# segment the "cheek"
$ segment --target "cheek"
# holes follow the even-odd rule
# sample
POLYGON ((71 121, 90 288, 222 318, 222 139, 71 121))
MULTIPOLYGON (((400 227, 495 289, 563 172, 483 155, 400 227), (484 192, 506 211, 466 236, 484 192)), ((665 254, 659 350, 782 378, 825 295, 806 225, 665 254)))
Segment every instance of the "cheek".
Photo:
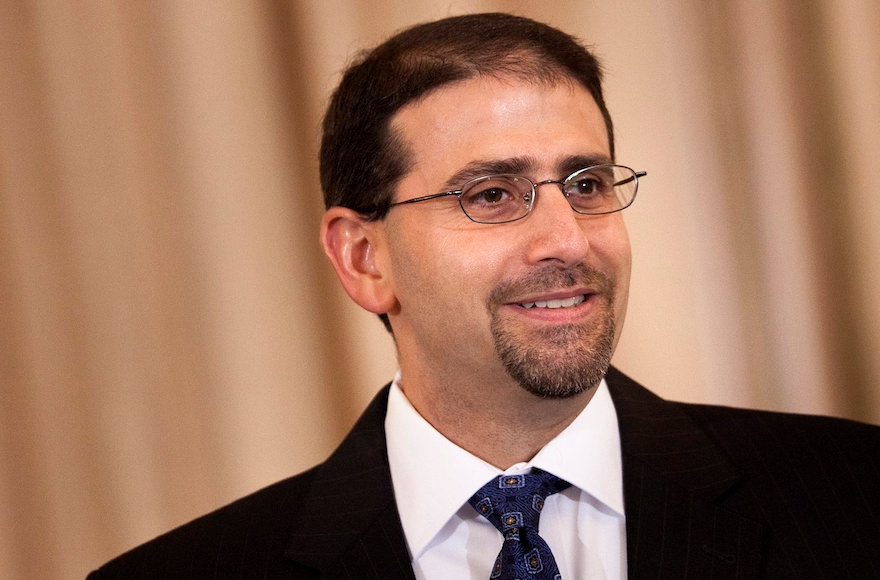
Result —
POLYGON ((590 250, 599 262, 595 265, 613 277, 616 283, 616 294, 615 299, 618 307, 621 311, 625 311, 629 287, 632 262, 631 248, 626 228, 619 213, 605 217, 610 218, 599 227, 589 228, 586 234, 590 244, 590 250))
POLYGON ((617 249, 616 252, 619 264, 621 280, 621 284, 623 284, 625 279, 625 284, 628 288, 631 270, 632 260, 631 245, 626 231, 624 227, 621 233, 618 237, 617 249))
POLYGON ((631 264, 631 249, 627 231, 619 212, 600 218, 602 222, 585 222, 585 235, 590 245, 591 253, 595 254, 602 261, 603 266, 619 277, 625 277, 628 281, 631 264))
POLYGON ((452 295, 441 299, 444 303, 454 299, 458 313, 466 317, 473 324, 488 316, 487 306, 489 295, 499 279, 498 266, 504 262, 497 251, 483 243, 470 240, 463 244, 461 240, 456 240, 446 247, 449 251, 440 256, 431 273, 432 277, 430 290, 434 292, 447 292, 452 295))
POLYGON ((618 214, 612 217, 617 218, 615 227, 610 229, 607 244, 607 253, 605 258, 608 263, 608 267, 614 273, 616 284, 615 292, 616 338, 619 339, 627 310, 631 273, 632 259, 631 248, 627 232, 622 220, 618 214))
POLYGON ((477 244, 464 243, 460 233, 422 224, 411 227, 402 224, 399 228, 392 229, 393 240, 389 240, 389 251, 391 267, 394 274, 394 287, 403 309, 414 306, 423 307, 426 300, 438 305, 447 305, 433 310, 448 315, 447 309, 452 302, 462 306, 478 293, 480 275, 486 270, 485 256, 477 244))

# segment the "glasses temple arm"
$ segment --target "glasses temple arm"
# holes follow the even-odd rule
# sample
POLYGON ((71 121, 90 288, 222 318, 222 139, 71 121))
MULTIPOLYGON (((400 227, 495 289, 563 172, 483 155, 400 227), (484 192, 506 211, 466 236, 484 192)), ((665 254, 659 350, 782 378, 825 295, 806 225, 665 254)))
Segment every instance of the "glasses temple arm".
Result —
POLYGON ((641 171, 639 172, 634 172, 634 176, 620 181, 613 184, 613 187, 615 187, 629 183, 632 181, 646 176, 648 172, 641 171))

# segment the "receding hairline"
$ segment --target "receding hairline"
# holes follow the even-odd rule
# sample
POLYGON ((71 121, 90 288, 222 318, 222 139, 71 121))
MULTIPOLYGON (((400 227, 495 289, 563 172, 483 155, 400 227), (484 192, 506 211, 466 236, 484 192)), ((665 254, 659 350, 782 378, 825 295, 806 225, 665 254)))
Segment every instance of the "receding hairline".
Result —
MULTIPOLYGON (((597 108, 600 109, 595 97, 590 90, 574 76, 561 67, 548 67, 548 69, 556 68, 555 74, 549 74, 546 68, 540 76, 529 75, 523 66, 514 70, 496 70, 481 72, 462 78, 441 84, 411 99, 401 106, 389 117, 386 127, 386 136, 394 145, 405 173, 412 171, 415 165, 412 145, 404 135, 398 122, 402 114, 412 107, 416 107, 432 96, 442 91, 458 87, 471 82, 485 80, 514 84, 523 83, 539 88, 552 89, 558 87, 566 87, 573 91, 577 89, 583 90, 597 108)), ((606 125, 606 132, 610 147, 612 136, 609 129, 606 125)))
POLYGON ((358 53, 348 65, 330 101, 323 123, 324 134, 321 145, 321 180, 326 206, 339 205, 355 208, 373 219, 384 218, 391 189, 410 165, 400 139, 393 130, 392 119, 402 110, 455 83, 479 77, 520 80, 536 86, 567 84, 586 89, 600 109, 605 122, 612 159, 614 155, 613 124, 605 103, 602 89, 603 67, 592 46, 573 36, 543 23, 510 14, 488 13, 458 16, 425 23, 402 30, 378 46, 358 53), (371 179, 369 194, 360 196, 344 192, 361 190, 344 178, 344 172, 353 167, 361 168, 371 179), (372 163, 366 163, 363 156, 371 157, 372 163))
MULTIPOLYGON (((529 48, 524 48, 508 54, 502 59, 494 61, 492 66, 482 67, 472 62, 454 62, 455 66, 467 72, 458 77, 437 85, 417 95, 399 107, 397 111, 423 100, 438 91, 473 80, 484 79, 496 80, 500 82, 524 82, 538 87, 551 88, 560 85, 580 86, 592 95, 592 88, 586 85, 570 71, 563 66, 556 63, 549 63, 541 61, 542 55, 529 48)), ((410 60, 433 60, 445 62, 445 59, 432 55, 421 55, 417 58, 414 57, 410 60)))

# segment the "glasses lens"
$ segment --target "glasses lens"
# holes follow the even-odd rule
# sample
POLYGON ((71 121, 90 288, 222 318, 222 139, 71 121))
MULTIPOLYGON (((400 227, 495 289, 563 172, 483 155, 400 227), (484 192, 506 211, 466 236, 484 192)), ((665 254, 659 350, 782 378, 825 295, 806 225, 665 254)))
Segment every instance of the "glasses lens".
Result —
POLYGON ((501 223, 515 220, 523 217, 528 214, 532 199, 532 184, 527 179, 512 175, 495 175, 480 178, 466 183, 459 198, 461 206, 468 217, 474 221, 482 223, 501 223))
POLYGON ((576 212, 584 214, 601 214, 619 211, 629 206, 634 199, 637 187, 637 176, 632 170, 626 167, 614 165, 601 165, 578 171, 567 178, 564 184, 564 192, 571 206, 576 212))

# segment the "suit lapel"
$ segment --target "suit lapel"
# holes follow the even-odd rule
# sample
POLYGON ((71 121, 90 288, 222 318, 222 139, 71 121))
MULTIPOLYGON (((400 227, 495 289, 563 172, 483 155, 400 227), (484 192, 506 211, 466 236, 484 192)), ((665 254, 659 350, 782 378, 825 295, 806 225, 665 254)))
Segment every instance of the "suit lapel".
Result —
POLYGON ((378 394, 338 449, 318 468, 309 495, 295 500, 302 502, 301 514, 294 526, 285 556, 334 578, 383 579, 415 579, 395 502, 387 456, 384 423, 388 394, 387 386, 378 394))
MULTIPOLYGON (((751 578, 760 576, 763 526, 737 513, 742 487, 747 484, 727 458, 678 404, 663 401, 612 367, 606 377, 619 419, 623 460, 628 570, 629 577, 722 578, 751 578)), ((388 391, 387 387, 378 394, 343 443, 317 471, 309 495, 294 499, 303 505, 284 555, 329 577, 384 580, 415 579, 393 495, 384 430, 388 391)))
POLYGON ((728 459, 679 405, 662 400, 612 368, 606 378, 618 414, 623 461, 629 577, 722 578, 751 578, 759 576, 763 526, 735 512, 745 482, 728 459))

